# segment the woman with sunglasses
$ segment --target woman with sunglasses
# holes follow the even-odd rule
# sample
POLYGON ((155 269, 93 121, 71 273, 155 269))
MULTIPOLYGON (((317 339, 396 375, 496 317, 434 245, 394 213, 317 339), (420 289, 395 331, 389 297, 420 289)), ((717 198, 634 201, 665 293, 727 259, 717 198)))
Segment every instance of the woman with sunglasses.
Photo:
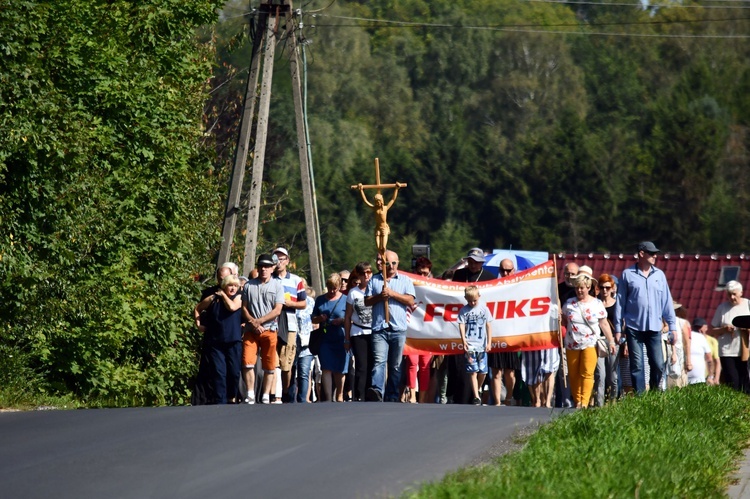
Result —
POLYGON ((350 353, 348 347, 345 343, 345 325, 346 296, 341 293, 341 276, 337 273, 331 273, 326 282, 327 292, 316 300, 311 320, 313 324, 321 324, 325 329, 324 339, 320 347, 319 357, 322 373, 323 401, 330 401, 343 402, 344 379, 349 367, 350 353))
MULTIPOLYGON (((603 406, 605 402, 616 400, 618 393, 618 354, 615 353, 603 358, 598 358, 595 374, 594 401, 595 405, 599 407, 603 406)), ((598 280, 599 298, 603 304, 607 313, 607 320, 610 326, 610 330, 614 331, 614 318, 616 302, 616 287, 615 278, 608 274, 602 274, 598 280)))
POLYGON ((354 378, 353 401, 364 401, 370 373, 372 368, 371 337, 372 307, 365 306, 364 301, 366 287, 373 273, 370 262, 364 261, 357 263, 349 277, 349 292, 346 299, 345 326, 345 348, 352 351, 354 355, 354 378))

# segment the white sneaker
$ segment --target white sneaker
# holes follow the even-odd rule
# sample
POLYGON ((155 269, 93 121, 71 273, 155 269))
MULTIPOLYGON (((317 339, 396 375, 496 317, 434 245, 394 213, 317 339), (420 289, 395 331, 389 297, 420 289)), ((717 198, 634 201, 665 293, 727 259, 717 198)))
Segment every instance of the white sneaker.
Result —
POLYGON ((244 399, 244 403, 250 405, 255 404, 255 400, 254 397, 250 398, 251 397, 247 397, 244 399))
POLYGON ((269 404, 270 402, 270 398, 269 394, 265 394, 262 396, 262 400, 261 403, 264 404, 269 404))

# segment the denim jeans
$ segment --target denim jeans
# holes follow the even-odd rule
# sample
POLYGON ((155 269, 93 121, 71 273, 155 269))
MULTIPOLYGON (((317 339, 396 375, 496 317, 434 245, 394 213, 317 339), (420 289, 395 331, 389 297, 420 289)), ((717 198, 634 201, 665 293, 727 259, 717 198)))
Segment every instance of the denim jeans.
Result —
MULTIPOLYGON (((310 379, 310 369, 314 356, 310 355, 300 357, 300 356, 297 357, 295 365, 297 377, 296 390, 296 401, 299 403, 304 403, 308 402, 308 394, 310 379)), ((292 395, 291 400, 294 401, 294 395, 292 395)))
POLYGON ((615 353, 603 358, 598 358, 595 376, 595 380, 593 396, 597 407, 602 407, 607 401, 616 400, 618 393, 618 362, 619 356, 615 353))
POLYGON ((406 331, 397 331, 383 330, 372 333, 372 349, 373 355, 372 382, 372 387, 383 395, 383 401, 399 401, 400 366, 406 335, 406 331), (386 361, 388 365, 388 370, 387 387, 385 386, 386 361))
POLYGON ((665 366, 662 349, 662 336, 661 332, 646 331, 636 331, 627 328, 627 342, 630 360, 631 376, 636 393, 640 394, 646 391, 646 385, 644 373, 644 362, 642 345, 645 345, 650 369, 650 377, 649 384, 651 390, 658 390, 660 386, 664 373, 665 366))

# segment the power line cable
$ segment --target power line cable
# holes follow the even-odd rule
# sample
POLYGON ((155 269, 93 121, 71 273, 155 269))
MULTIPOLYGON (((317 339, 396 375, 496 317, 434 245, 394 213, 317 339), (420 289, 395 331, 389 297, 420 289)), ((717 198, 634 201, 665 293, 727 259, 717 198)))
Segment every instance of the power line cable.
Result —
POLYGON ((337 0, 333 0, 325 7, 320 9, 307 11, 306 13, 312 14, 324 11, 330 8, 336 1, 337 0))
MULTIPOLYGON (((577 24, 547 25, 487 25, 483 26, 471 25, 461 25, 388 20, 347 16, 339 16, 324 14, 317 14, 312 17, 321 17, 371 23, 376 25, 380 24, 398 28, 411 27, 437 28, 444 29, 461 29, 510 32, 560 34, 586 36, 610 36, 660 38, 693 38, 716 39, 748 39, 750 35, 678 34, 634 33, 602 32, 590 31, 585 28, 596 25, 577 24), (532 29, 524 29, 530 27, 543 27, 546 26, 560 27, 567 26, 580 30, 572 31, 532 29)), ((316 27, 368 27, 361 24, 317 24, 316 27)), ((667 24, 678 24, 689 21, 664 21, 662 22, 654 22, 632 23, 632 25, 667 24)), ((722 21, 731 21, 748 20, 745 18, 740 19, 731 19, 722 21)), ((702 22, 712 22, 715 20, 703 20, 702 22)), ((688 22, 701 22, 692 20, 688 22)), ((607 25, 602 22, 602 26, 607 25)))
MULTIPOLYGON (((645 22, 641 21, 625 22, 604 22, 588 23, 584 24, 580 23, 546 23, 542 24, 538 23, 528 24, 504 24, 477 26, 471 26, 444 24, 439 24, 378 20, 376 21, 382 23, 401 23, 402 25, 397 27, 428 27, 464 29, 510 28, 547 27, 568 27, 575 28, 597 26, 629 26, 627 25, 642 26, 672 24, 690 24, 720 22, 745 21, 750 20, 750 16, 740 18, 720 18, 676 20, 651 21, 645 22)), ((341 26, 358 26, 351 24, 341 24, 341 26)), ((315 26, 339 26, 337 25, 323 25, 319 24, 315 26)), ((367 19, 368 22, 377 22, 374 20, 367 19)), ((335 17, 333 16, 320 16, 323 17, 335 17)))
POLYGON ((568 5, 589 5, 605 7, 615 6, 618 7, 633 7, 645 10, 647 9, 662 8, 666 9, 673 8, 700 9, 750 9, 750 4, 746 5, 693 5, 671 4, 647 4, 627 2, 604 2, 584 0, 521 0, 519 1, 530 3, 544 3, 568 5))

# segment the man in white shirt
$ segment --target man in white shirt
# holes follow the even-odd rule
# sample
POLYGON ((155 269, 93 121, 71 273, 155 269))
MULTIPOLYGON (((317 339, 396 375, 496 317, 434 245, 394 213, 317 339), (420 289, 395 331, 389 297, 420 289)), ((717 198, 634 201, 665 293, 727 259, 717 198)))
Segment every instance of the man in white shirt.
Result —
POLYGON ((278 321, 278 331, 277 352, 281 374, 282 400, 276 402, 294 402, 295 398, 289 393, 292 382, 291 370, 296 356, 296 335, 298 327, 296 314, 297 310, 304 310, 306 306, 306 293, 302 279, 298 276, 288 271, 287 267, 290 263, 289 251, 283 247, 278 247, 273 251, 278 261, 274 274, 275 278, 281 281, 284 294, 284 305, 278 321))

